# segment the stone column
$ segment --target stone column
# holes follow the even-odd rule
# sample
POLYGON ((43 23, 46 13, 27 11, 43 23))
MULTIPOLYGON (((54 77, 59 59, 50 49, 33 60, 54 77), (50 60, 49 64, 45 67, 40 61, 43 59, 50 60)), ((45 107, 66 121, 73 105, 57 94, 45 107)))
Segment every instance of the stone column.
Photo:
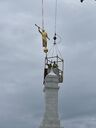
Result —
POLYGON ((40 128, 60 128, 60 122, 58 112, 58 92, 59 88, 58 83, 58 76, 52 71, 46 76, 45 81, 44 93, 45 95, 45 110, 43 120, 41 124, 40 128))

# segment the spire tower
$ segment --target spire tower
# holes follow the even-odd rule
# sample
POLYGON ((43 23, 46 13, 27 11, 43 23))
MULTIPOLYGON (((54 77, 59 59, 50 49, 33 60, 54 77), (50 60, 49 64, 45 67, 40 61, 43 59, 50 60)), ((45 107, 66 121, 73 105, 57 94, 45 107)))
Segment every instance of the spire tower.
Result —
POLYGON ((58 77, 53 71, 53 69, 51 69, 50 73, 46 76, 44 86, 45 103, 45 110, 43 120, 40 126, 40 128, 61 128, 60 125, 59 115, 58 108, 58 95, 59 87, 58 85, 59 81, 58 77))

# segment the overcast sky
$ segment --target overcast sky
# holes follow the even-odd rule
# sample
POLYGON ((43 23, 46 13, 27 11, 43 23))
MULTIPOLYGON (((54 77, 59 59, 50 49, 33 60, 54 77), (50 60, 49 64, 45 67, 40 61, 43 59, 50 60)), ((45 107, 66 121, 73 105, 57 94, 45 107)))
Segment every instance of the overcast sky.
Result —
MULTIPOLYGON (((44 105, 43 84, 42 86, 43 77, 44 55, 42 48, 41 38, 34 24, 41 25, 41 0, 0 0, 0 128, 38 128, 43 118, 44 105)), ((57 33, 62 37, 61 42, 59 45, 60 49, 62 49, 62 55, 65 61, 64 74, 64 82, 61 86, 59 93, 59 108, 61 123, 66 128, 96 128, 96 2, 93 0, 86 0, 81 4, 79 0, 58 0, 57 33)), ((52 39, 54 32, 54 12, 55 0, 45 0, 44 7, 45 28, 50 38, 49 45, 52 44, 52 39)))

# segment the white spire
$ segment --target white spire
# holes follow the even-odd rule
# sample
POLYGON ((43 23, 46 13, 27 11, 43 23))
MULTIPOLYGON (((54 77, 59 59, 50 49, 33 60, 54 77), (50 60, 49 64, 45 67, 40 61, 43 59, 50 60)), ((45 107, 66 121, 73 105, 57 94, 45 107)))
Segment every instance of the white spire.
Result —
POLYGON ((54 76, 58 76, 53 72, 53 68, 51 68, 51 70, 49 74, 47 75, 54 76))

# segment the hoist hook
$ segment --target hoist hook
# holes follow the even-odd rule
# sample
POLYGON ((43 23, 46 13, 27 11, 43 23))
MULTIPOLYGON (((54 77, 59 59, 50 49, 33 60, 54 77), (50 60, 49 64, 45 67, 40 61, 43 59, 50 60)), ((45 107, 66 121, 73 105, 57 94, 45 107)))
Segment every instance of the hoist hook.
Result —
POLYGON ((54 45, 56 45, 56 41, 57 37, 55 32, 53 39, 54 39, 54 45))

